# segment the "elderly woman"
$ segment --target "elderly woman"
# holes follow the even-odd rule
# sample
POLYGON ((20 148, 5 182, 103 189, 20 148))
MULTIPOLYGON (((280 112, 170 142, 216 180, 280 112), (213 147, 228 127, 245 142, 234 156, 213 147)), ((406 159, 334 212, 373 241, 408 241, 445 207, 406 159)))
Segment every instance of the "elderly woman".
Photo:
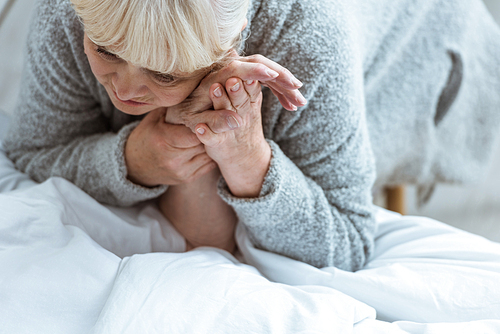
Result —
MULTIPOLYGON (((375 167, 366 118, 368 118, 381 179, 388 182, 406 180, 428 183, 448 178, 441 168, 459 155, 449 154, 443 159, 438 153, 457 143, 453 136, 435 141, 438 125, 448 133, 453 120, 448 114, 479 103, 474 85, 484 72, 489 59, 499 48, 492 40, 499 35, 487 18, 472 28, 492 33, 469 36, 459 24, 475 22, 482 11, 475 12, 471 1, 404 1, 396 5, 391 1, 346 2, 334 0, 326 2, 301 0, 253 0, 249 7, 246 0, 72 0, 42 0, 29 36, 27 64, 16 119, 4 146, 17 167, 39 182, 51 176, 63 176, 105 204, 127 205, 161 196, 160 209, 187 239, 187 247, 210 245, 232 250, 234 225, 237 217, 258 247, 319 266, 335 266, 349 271, 362 267, 372 252, 375 224, 372 212, 371 190, 375 176, 375 167), (465 84, 470 94, 462 98, 458 93, 465 84), (462 81, 468 67, 477 70, 462 81), (243 53, 251 56, 240 58, 233 53, 243 53), (270 88, 261 93, 260 83, 270 88), (300 86, 307 101, 296 91, 300 86), (393 126, 393 119, 406 128, 393 126)), ((476 143, 489 143, 498 117, 492 113, 494 101, 482 104, 481 115, 491 116, 491 127, 467 143, 473 150, 476 143)), ((482 122, 465 110, 458 118, 473 127, 482 122)), ((484 161, 487 154, 474 155, 471 165, 484 161)), ((490 80, 491 89, 499 89, 498 80, 490 80)), ((463 175, 450 173, 459 180, 463 175)))

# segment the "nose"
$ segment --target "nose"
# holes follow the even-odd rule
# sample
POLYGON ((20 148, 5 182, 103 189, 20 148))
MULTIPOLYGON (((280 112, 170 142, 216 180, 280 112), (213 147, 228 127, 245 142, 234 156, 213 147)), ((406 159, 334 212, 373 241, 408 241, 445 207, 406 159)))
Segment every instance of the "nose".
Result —
POLYGON ((115 92, 119 99, 123 101, 132 100, 140 100, 144 98, 148 93, 148 88, 146 84, 145 78, 145 74, 141 70, 141 69, 131 64, 126 64, 124 67, 114 73, 112 77, 112 82, 113 88, 115 92))

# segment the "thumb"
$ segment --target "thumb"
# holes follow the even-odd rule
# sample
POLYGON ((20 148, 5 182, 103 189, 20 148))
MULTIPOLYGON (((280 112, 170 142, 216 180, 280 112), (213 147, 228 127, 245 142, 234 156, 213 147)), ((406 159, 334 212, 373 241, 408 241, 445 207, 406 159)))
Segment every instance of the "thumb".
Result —
POLYGON ((205 124, 197 124, 195 130, 196 135, 198 139, 200 142, 209 147, 215 147, 221 144, 224 135, 219 135, 215 133, 205 124))
POLYGON ((197 138, 196 134, 192 132, 189 128, 184 125, 178 125, 163 123, 162 128, 163 136, 166 142, 171 146, 177 148, 189 148, 197 146, 201 144, 200 140, 197 138))

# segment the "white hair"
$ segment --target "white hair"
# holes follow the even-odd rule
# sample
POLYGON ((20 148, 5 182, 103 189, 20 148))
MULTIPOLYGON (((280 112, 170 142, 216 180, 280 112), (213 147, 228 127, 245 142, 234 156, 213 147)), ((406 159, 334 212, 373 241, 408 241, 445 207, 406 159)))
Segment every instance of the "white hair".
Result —
POLYGON ((241 30, 245 20, 250 0, 71 0, 77 14, 83 22, 85 31, 90 39, 99 46, 109 47, 116 55, 136 65, 161 73, 171 73, 175 71, 190 73, 210 67, 226 58, 229 50, 240 47, 241 30))

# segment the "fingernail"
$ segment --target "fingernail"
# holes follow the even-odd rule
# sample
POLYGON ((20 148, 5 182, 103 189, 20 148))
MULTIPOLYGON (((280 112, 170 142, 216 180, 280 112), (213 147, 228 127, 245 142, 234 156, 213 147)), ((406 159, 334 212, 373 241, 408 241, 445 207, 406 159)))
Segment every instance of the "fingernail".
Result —
POLYGON ((279 76, 279 73, 273 70, 269 69, 266 70, 266 71, 268 75, 272 77, 273 78, 275 78, 279 76))
POLYGON ((297 99, 299 102, 299 103, 304 105, 307 104, 307 100, 301 95, 299 95, 297 99))
POLYGON ((219 97, 223 96, 222 95, 222 93, 220 87, 217 87, 213 92, 214 96, 219 97))
POLYGON ((294 78, 293 77, 292 82, 294 86, 299 88, 303 86, 303 83, 298 80, 299 79, 294 78))
POLYGON ((237 83, 233 86, 231 87, 231 91, 234 92, 239 91, 237 90, 241 87, 240 86, 239 82, 237 83))
POLYGON ((205 133, 205 129, 202 127, 200 127, 195 130, 201 135, 203 135, 205 133))
POLYGON ((227 118, 227 122, 230 128, 233 129, 239 128, 240 125, 236 119, 232 116, 228 116, 227 118))
POLYGON ((246 83, 248 85, 252 85, 254 82, 254 80, 247 80, 246 83))

